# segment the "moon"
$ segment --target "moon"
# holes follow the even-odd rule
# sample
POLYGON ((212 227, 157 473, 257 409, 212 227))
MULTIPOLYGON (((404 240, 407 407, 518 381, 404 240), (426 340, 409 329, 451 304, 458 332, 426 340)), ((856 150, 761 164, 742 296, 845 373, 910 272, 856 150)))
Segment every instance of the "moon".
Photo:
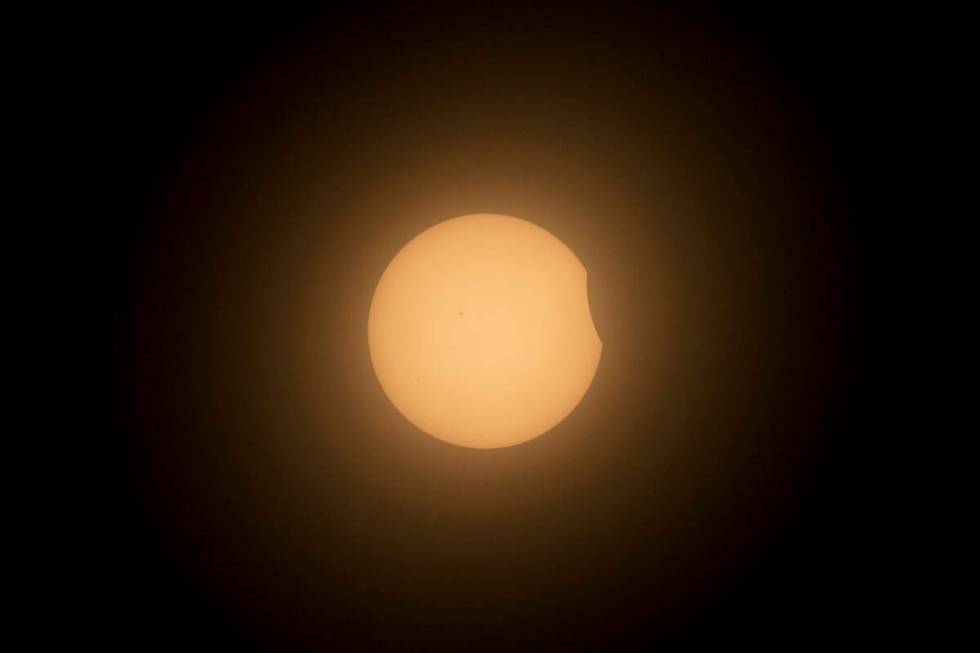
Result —
POLYGON ((531 440, 552 429, 573 411, 590 387, 601 357, 602 344, 594 326, 589 307, 586 268, 566 245, 551 233, 523 219, 499 214, 472 214, 446 220, 427 229, 405 245, 385 269, 373 295, 368 321, 370 360, 385 394, 404 417, 428 435, 458 446, 486 449, 512 446, 531 440))

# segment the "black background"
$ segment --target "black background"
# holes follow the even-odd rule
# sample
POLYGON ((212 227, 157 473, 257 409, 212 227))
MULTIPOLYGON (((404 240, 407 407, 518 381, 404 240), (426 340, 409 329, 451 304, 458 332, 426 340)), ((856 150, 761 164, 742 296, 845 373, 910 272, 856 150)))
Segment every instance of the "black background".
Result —
POLYGON ((475 10, 435 4, 371 4, 326 10, 157 8, 107 20, 97 40, 103 172, 115 189, 103 226, 112 278, 115 423, 123 473, 114 484, 104 587, 119 646, 141 649, 213 645, 262 650, 616 650, 631 642, 679 648, 722 643, 782 648, 839 643, 867 619, 861 453, 868 445, 863 411, 861 241, 871 215, 862 192, 872 133, 870 16, 827 10, 684 11, 632 6, 528 5, 475 10), (595 382, 574 415, 544 437, 507 450, 470 451, 419 434, 393 410, 373 377, 366 349, 366 308, 383 267, 405 241, 439 219, 483 210, 531 219, 561 237, 589 268, 591 306, 605 350, 595 382))

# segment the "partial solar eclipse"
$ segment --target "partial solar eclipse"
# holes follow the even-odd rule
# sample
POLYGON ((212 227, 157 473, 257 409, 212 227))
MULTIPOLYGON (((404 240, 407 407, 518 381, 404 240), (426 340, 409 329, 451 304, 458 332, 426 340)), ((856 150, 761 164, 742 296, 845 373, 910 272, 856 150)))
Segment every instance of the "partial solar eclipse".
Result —
POLYGON ((409 241, 387 266, 375 290, 367 322, 371 361, 384 392, 402 415, 427 434, 449 443, 472 448, 497 448, 511 446, 536 438, 561 422, 576 407, 592 383, 601 355, 602 344, 594 327, 589 308, 586 269, 572 251, 551 233, 525 220, 498 214, 471 214, 440 222, 409 241))

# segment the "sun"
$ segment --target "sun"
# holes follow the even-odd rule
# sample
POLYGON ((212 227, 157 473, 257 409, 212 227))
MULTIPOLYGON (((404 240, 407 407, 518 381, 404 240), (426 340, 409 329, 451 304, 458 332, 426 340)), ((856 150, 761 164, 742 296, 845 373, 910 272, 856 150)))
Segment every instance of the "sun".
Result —
POLYGON ((551 233, 527 221, 499 214, 471 214, 443 221, 422 232, 403 247, 386 268, 374 292, 368 319, 368 338, 371 361, 383 390, 400 413, 424 432, 446 442, 472 448, 500 448, 526 442, 553 428, 574 410, 590 386, 600 361, 602 345, 590 315, 586 269, 572 251, 551 233))

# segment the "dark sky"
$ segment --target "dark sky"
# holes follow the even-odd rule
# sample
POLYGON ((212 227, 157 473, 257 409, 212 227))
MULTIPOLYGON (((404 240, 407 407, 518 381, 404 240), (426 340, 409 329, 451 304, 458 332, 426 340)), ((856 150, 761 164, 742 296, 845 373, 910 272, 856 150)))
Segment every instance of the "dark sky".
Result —
POLYGON ((332 10, 156 8, 137 12, 92 44, 100 79, 94 90, 105 131, 100 169, 117 190, 101 225, 112 271, 115 427, 122 473, 111 479, 114 510, 105 584, 120 649, 147 650, 217 646, 249 650, 620 650, 628 641, 681 649, 721 643, 783 650, 838 641, 862 621, 861 456, 868 428, 863 411, 861 238, 868 226, 861 172, 870 158, 869 17, 842 10, 679 11, 623 5, 516 5, 477 10, 445 4, 365 4, 332 10), (554 431, 524 445, 494 452, 460 449, 423 435, 397 414, 374 379, 365 343, 369 296, 387 262, 408 239, 440 219, 481 211, 517 215, 553 231, 588 268, 592 311, 605 350, 594 384, 578 409, 554 431))

